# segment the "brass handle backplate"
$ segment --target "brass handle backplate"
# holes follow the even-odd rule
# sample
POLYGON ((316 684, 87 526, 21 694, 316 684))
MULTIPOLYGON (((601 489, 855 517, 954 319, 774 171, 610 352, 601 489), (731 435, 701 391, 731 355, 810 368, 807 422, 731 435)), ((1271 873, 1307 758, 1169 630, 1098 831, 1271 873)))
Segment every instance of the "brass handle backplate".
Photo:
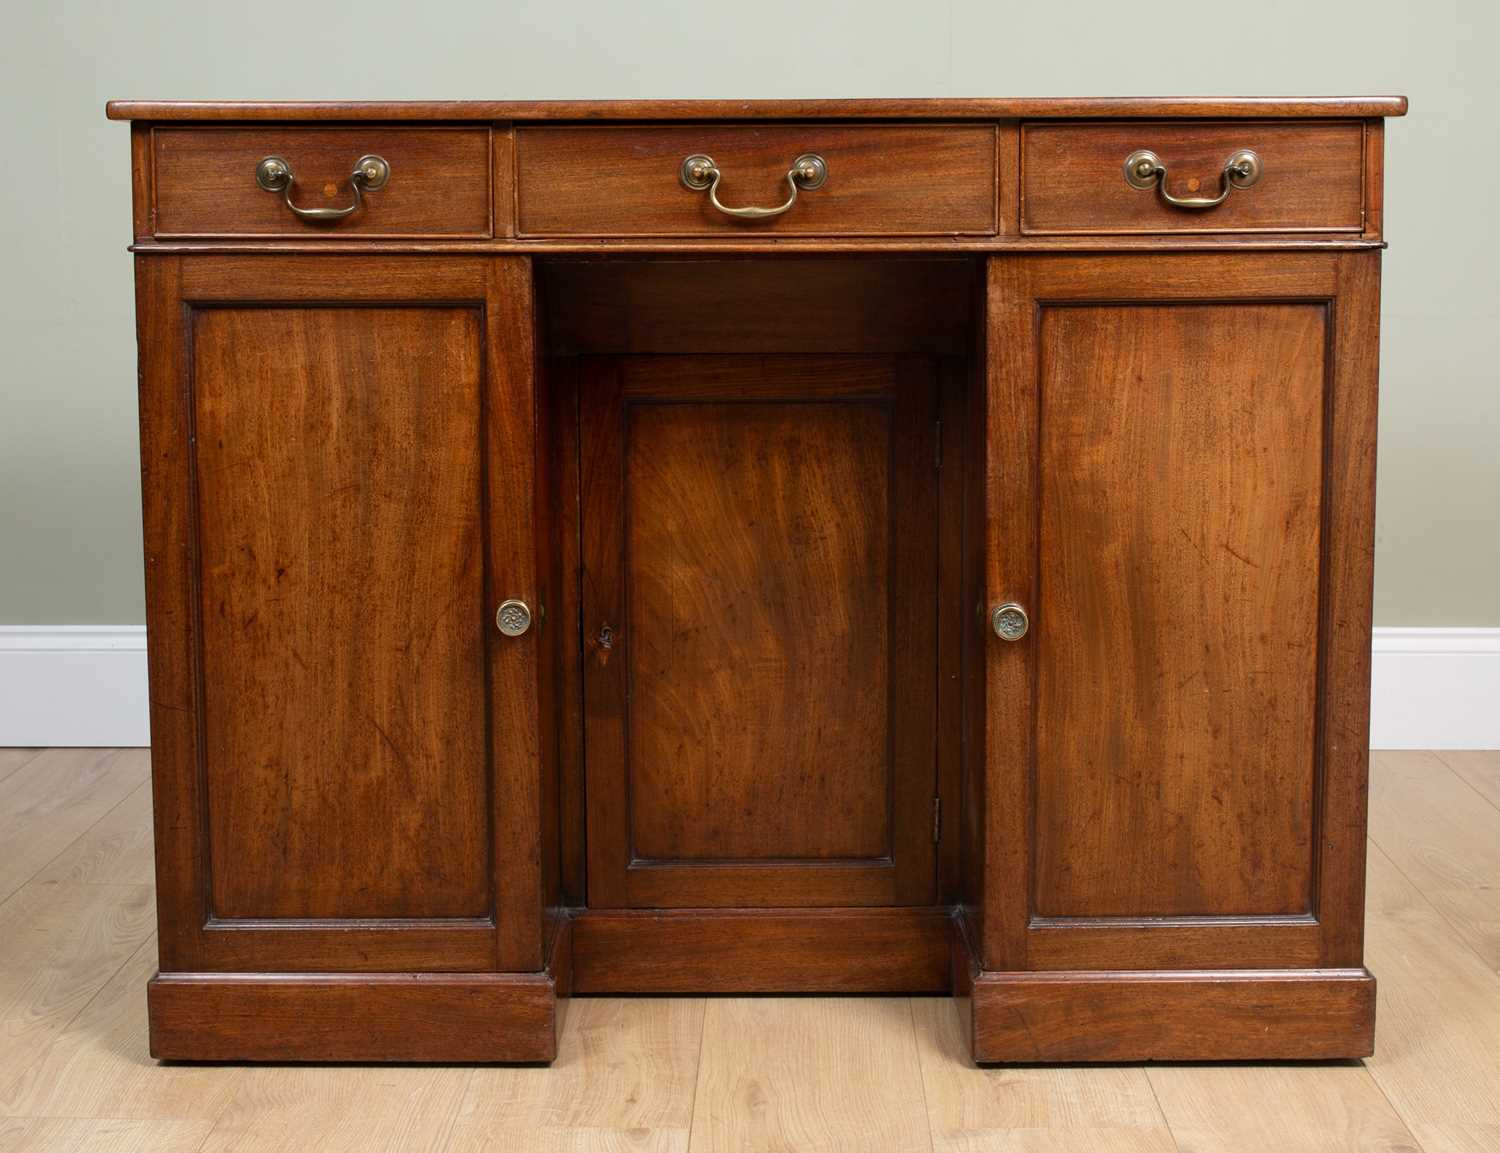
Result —
POLYGON ((1263 165, 1257 154, 1249 150, 1238 150, 1227 159, 1222 171, 1222 189, 1216 197, 1176 197, 1167 190, 1168 167, 1153 151, 1142 149, 1131 153, 1124 161, 1124 174, 1126 182, 1134 189, 1149 190, 1155 187, 1163 201, 1177 208, 1196 210, 1212 208, 1224 202, 1232 190, 1251 188, 1263 175, 1263 165))
POLYGON ((353 202, 344 208, 304 208, 292 202, 291 195, 295 177, 289 162, 278 156, 266 156, 256 167, 255 178, 259 187, 267 191, 281 193, 287 208, 300 217, 315 221, 329 221, 341 219, 355 213, 361 206, 363 192, 380 190, 389 182, 390 166, 385 159, 377 155, 364 155, 356 162, 349 179, 353 194, 353 202))
POLYGON ((722 173, 711 157, 701 154, 687 156, 680 166, 679 175, 682 185, 693 191, 708 191, 710 201, 714 208, 728 216, 743 219, 762 219, 777 216, 789 210, 796 202, 799 191, 810 191, 820 188, 827 181, 828 171, 826 162, 819 154, 807 153, 796 157, 786 175, 789 192, 784 203, 770 208, 750 206, 737 208, 725 206, 716 196, 722 173))

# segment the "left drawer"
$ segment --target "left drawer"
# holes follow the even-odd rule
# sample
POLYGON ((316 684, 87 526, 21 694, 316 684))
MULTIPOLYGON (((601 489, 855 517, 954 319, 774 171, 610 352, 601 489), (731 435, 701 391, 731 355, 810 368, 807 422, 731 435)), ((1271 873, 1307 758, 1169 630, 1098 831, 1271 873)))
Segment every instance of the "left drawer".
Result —
POLYGON ((156 127, 152 133, 154 236, 167 239, 253 237, 296 238, 486 238, 493 235, 491 128, 487 127, 267 126, 246 127, 156 127), (383 159, 389 174, 382 187, 365 186, 352 213, 333 215, 356 203, 355 163, 367 155, 383 159), (291 193, 263 188, 257 181, 257 167, 270 156, 280 158, 292 172, 291 193), (331 210, 306 215, 295 210, 331 210))

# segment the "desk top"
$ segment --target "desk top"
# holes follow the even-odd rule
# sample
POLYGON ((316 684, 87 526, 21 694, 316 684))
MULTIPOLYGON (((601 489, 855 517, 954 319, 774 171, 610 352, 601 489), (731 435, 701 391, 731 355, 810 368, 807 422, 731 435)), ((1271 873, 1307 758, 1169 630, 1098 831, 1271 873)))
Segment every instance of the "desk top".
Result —
POLYGON ((522 101, 416 101, 392 102, 310 101, 282 102, 236 101, 110 101, 105 108, 108 118, 120 120, 254 121, 334 120, 493 121, 627 121, 817 119, 992 120, 1068 118, 1363 118, 1404 116, 1408 108, 1405 96, 1365 97, 1237 97, 1233 98, 1157 97, 736 100, 522 101))

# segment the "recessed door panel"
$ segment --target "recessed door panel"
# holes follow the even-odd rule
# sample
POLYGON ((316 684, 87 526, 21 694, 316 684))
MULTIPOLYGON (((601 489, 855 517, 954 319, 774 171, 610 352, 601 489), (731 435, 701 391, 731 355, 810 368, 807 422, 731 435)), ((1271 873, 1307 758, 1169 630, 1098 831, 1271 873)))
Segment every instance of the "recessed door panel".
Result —
POLYGON ((635 405, 628 409, 626 436, 626 554, 629 558, 628 667, 633 705, 629 730, 630 833, 637 859, 663 861, 872 858, 891 855, 889 726, 890 420, 886 406, 868 403, 811 404, 776 402, 635 405))
POLYGON ((1041 317, 1039 562, 1036 741, 1036 914, 1073 917, 1305 914, 1311 911, 1323 385, 1327 309, 1320 304, 1109 305, 1046 308, 1041 317))
POLYGON ((931 362, 881 357, 587 358, 582 375, 585 686, 591 906, 830 905, 919 903, 933 896, 935 537, 931 362))
POLYGON ((204 683, 205 764, 214 915, 220 918, 481 917, 490 914, 485 677, 485 602, 481 505, 481 315, 473 308, 224 308, 199 311, 193 331, 204 683))

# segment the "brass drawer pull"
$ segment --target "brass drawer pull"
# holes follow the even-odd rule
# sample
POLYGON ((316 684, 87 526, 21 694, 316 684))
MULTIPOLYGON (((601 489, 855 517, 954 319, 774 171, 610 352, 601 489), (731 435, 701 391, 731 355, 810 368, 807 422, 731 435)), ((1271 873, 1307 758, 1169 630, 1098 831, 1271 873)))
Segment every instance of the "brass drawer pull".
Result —
POLYGON ((1155 186, 1162 200, 1175 207, 1193 210, 1209 209, 1223 203, 1233 189, 1245 189, 1255 185, 1264 170, 1260 159, 1252 150, 1239 150, 1229 157, 1223 168, 1223 186, 1217 197, 1180 198, 1171 194, 1166 187, 1167 167, 1155 153, 1144 149, 1130 153, 1124 163, 1124 173, 1127 184, 1139 190, 1149 190, 1155 186))
POLYGON ((821 187, 826 181, 828 173, 826 162, 817 154, 808 153, 796 157, 786 175, 789 191, 787 201, 774 208, 753 207, 732 208, 721 204, 716 194, 722 174, 712 158, 701 154, 689 155, 682 163, 679 174, 683 185, 693 191, 708 190, 710 202, 720 212, 733 217, 745 219, 759 219, 777 216, 789 210, 797 200, 799 190, 811 191, 821 187))
POLYGON ((256 168, 255 177, 257 184, 266 191, 282 193, 286 207, 301 218, 317 221, 329 221, 344 218, 354 213, 361 207, 363 191, 377 191, 386 185, 390 177, 390 166, 384 158, 376 155, 365 155, 357 161, 350 176, 350 183, 353 193, 353 202, 345 208, 304 208, 293 203, 291 197, 294 175, 289 162, 279 156, 269 156, 263 159, 256 168))

